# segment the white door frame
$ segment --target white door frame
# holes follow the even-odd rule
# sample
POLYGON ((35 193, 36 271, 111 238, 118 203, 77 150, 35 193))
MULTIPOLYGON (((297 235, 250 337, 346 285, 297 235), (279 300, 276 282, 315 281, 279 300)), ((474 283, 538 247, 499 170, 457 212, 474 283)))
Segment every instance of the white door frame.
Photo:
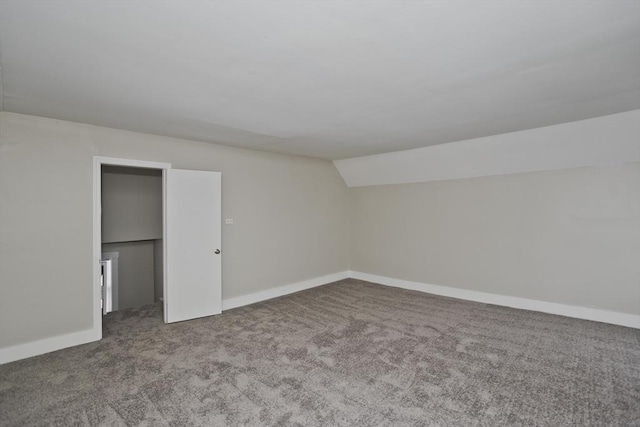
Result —
MULTIPOLYGON (((103 165, 132 167, 162 170, 162 190, 163 206, 162 210, 163 222, 163 269, 166 269, 166 197, 165 191, 166 187, 166 170, 171 168, 171 164, 158 162, 144 161, 132 159, 116 158, 97 156, 93 156, 93 255, 92 259, 93 265, 93 329, 96 339, 102 339, 102 321, 101 298, 100 267, 100 261, 102 250, 101 209, 102 211, 101 174, 103 165)), ((166 280, 166 270, 163 275, 163 280, 166 280)), ((166 298, 164 298, 164 304, 166 304, 166 298)), ((166 285, 163 282, 163 289, 166 285)))

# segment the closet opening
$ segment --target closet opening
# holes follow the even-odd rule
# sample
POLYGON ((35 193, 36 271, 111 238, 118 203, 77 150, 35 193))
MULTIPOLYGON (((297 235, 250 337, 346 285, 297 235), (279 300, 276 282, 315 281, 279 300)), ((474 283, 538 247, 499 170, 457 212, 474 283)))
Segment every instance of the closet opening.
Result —
POLYGON ((158 316, 162 318, 163 282, 163 194, 162 169, 158 169, 123 166, 101 165, 101 249, 102 311, 103 315, 115 311, 155 305, 154 310, 158 310, 158 316))
POLYGON ((166 173, 171 167, 171 163, 166 163, 120 158, 93 156, 93 280, 92 284, 93 294, 92 306, 93 322, 92 330, 96 340, 101 339, 103 334, 103 318, 113 311, 112 317, 126 309, 148 305, 154 307, 160 317, 166 312, 166 270, 167 266, 166 247, 166 173))

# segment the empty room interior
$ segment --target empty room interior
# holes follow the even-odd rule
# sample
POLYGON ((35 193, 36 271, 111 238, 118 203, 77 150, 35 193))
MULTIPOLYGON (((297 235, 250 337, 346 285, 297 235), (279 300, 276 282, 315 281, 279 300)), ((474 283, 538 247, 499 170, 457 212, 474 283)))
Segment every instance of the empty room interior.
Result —
POLYGON ((640 426, 640 0, 552 1, 222 1, 0 0, 0 425, 427 426, 640 426))

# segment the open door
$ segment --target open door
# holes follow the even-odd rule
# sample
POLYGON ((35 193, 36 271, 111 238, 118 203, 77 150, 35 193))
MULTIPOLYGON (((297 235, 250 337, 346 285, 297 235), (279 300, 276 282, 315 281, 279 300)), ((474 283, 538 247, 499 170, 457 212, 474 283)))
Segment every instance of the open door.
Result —
POLYGON ((164 321, 169 323, 192 319, 221 313, 222 306, 221 277, 221 174, 217 172, 171 169, 166 169, 165 173, 166 205, 165 258, 164 321))

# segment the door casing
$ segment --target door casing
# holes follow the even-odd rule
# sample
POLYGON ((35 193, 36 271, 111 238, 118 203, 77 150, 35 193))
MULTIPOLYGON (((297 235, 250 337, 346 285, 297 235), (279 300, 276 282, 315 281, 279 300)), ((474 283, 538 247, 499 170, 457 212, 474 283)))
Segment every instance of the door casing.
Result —
MULTIPOLYGON (((102 249, 102 235, 101 218, 102 202, 101 185, 102 175, 102 165, 133 167, 137 168, 158 169, 162 170, 163 216, 163 269, 165 269, 163 276, 163 281, 166 281, 166 269, 167 265, 166 254, 166 171, 171 168, 171 164, 167 163, 120 158, 116 158, 99 156, 93 156, 93 255, 92 259, 93 267, 93 324, 92 328, 94 336, 98 339, 102 339, 102 320, 101 297, 100 268, 100 261, 102 249)), ((163 283, 163 288, 166 288, 166 283, 163 283)))

